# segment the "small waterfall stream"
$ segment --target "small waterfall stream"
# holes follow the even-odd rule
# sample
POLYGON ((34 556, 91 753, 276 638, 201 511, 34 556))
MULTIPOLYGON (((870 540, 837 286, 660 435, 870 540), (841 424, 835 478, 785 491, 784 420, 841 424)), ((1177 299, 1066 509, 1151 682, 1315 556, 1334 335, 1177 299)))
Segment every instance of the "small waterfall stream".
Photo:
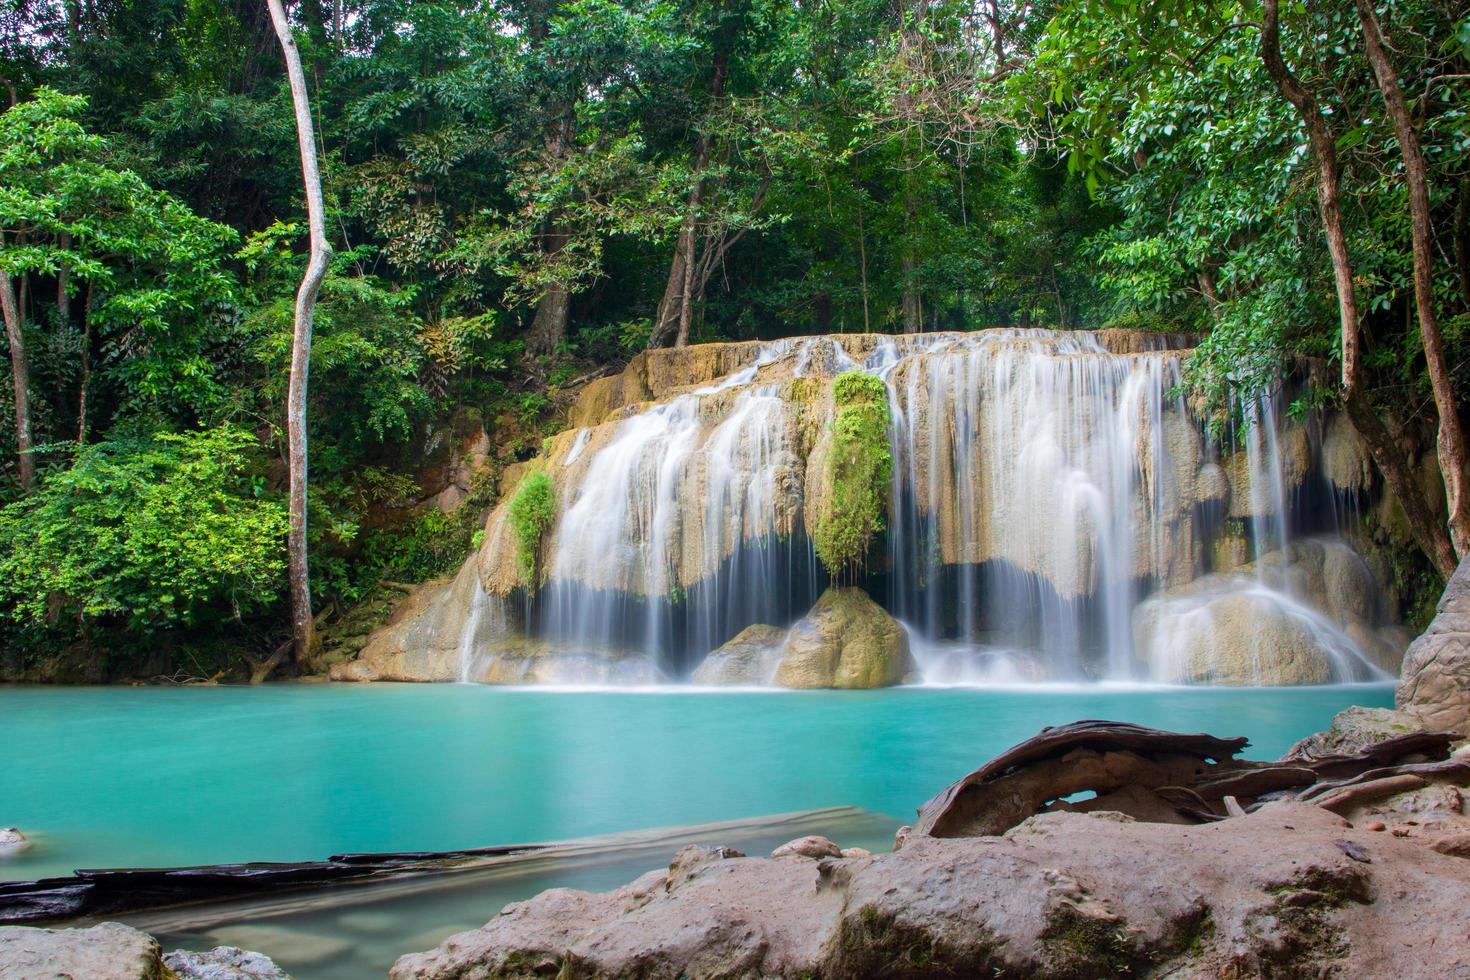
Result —
MULTIPOLYGON (((1383 673, 1364 652, 1365 641, 1299 593, 1295 526, 1328 539, 1307 542, 1319 594, 1341 564, 1332 526, 1290 507, 1316 467, 1302 436, 1280 417, 1276 390, 1237 407, 1242 430, 1218 445, 1181 396, 1183 346, 1176 337, 1128 333, 1005 329, 962 334, 805 338, 731 348, 739 366, 651 403, 631 405, 569 436, 547 460, 558 476, 560 512, 545 558, 549 575, 529 610, 529 634, 583 657, 602 651, 649 657, 669 676, 684 676, 710 651, 753 623, 784 626, 803 614, 827 584, 807 536, 812 488, 820 486, 822 432, 831 420, 825 385, 841 370, 859 369, 883 379, 889 395, 893 465, 883 554, 871 563, 867 589, 909 630, 918 662, 932 681, 992 683, 1036 679, 1275 682, 1283 642, 1319 646, 1331 661, 1330 680, 1368 679, 1383 673), (1211 650, 1222 621, 1264 608, 1290 624, 1252 638, 1248 678, 1236 648, 1211 650), (1249 572, 1215 566, 1228 544, 1249 572)), ((461 678, 470 679, 484 606, 501 601, 477 585, 461 644, 461 678)), ((508 559, 487 539, 490 568, 508 559)))

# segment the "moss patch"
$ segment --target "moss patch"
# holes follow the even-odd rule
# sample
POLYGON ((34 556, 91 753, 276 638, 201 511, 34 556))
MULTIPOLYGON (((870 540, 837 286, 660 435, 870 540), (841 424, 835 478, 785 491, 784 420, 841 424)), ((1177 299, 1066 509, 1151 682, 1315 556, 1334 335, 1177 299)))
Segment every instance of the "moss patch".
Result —
POLYGON ((545 473, 535 472, 526 476, 518 487, 508 509, 508 519, 516 543, 518 560, 522 574, 533 586, 538 581, 541 562, 542 540, 556 519, 556 501, 552 481, 545 473))
POLYGON ((853 577, 865 559, 875 536, 882 532, 888 500, 892 461, 888 440, 889 411, 886 388, 880 379, 855 370, 841 373, 833 380, 833 396, 836 409, 831 450, 827 460, 827 497, 822 503, 813 537, 817 553, 830 574, 838 580, 853 577))

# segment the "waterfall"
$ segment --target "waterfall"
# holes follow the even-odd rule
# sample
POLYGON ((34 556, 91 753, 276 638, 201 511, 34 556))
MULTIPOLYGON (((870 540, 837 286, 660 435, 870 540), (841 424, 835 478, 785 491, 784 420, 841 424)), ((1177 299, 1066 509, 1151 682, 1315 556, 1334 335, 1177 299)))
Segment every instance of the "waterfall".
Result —
MULTIPOLYGON (((546 580, 527 607, 528 634, 588 663, 609 649, 646 658, 655 672, 684 677, 711 651, 749 625, 787 626, 807 610, 827 583, 806 534, 823 481, 832 376, 859 369, 882 379, 888 391, 893 466, 882 558, 870 563, 867 590, 908 627, 920 667, 936 683, 982 683, 1091 679, 1262 683, 1288 676, 1353 681, 1383 674, 1364 651, 1385 622, 1366 613, 1329 616, 1327 595, 1350 569, 1316 538, 1296 542, 1291 504, 1318 463, 1301 426, 1280 418, 1277 389, 1237 406, 1243 431, 1217 445, 1180 395, 1185 346, 1179 338, 1133 332, 1002 329, 971 333, 822 337, 660 352, 628 368, 616 398, 595 404, 588 424, 555 440, 544 460, 557 485, 559 516, 545 546, 546 580), (1249 532, 1249 551, 1220 564, 1242 526, 1249 532), (1265 617, 1271 630, 1254 630, 1253 617, 1265 617), (1312 665, 1285 669, 1292 656, 1312 665)), ((502 509, 489 522, 479 568, 494 597, 520 587, 502 509)), ((470 678, 484 589, 464 625, 460 676, 470 678)), ((1352 448, 1336 434, 1334 471, 1352 472, 1352 448)), ((1332 534, 1305 517, 1308 533, 1332 534)))

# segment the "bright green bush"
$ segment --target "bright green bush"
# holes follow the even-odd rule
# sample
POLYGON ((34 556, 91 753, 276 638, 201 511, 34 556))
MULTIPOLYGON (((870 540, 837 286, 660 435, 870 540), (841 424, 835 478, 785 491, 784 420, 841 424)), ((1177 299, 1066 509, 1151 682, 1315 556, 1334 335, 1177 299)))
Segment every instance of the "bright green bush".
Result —
POLYGON ((552 481, 544 472, 535 472, 524 478, 517 489, 508 510, 508 517, 517 546, 517 553, 521 571, 530 583, 535 584, 539 577, 542 539, 556 519, 556 501, 552 481))
POLYGON ((224 621, 272 605, 284 591, 286 506, 251 469, 249 455, 256 443, 252 434, 231 425, 213 429, 106 442, 83 448, 70 468, 53 472, 33 494, 0 510, 0 538, 8 545, 0 556, 0 616, 22 624, 71 619, 104 619, 137 634, 172 626, 195 626, 224 621))
POLYGON ((885 384, 878 378, 855 370, 841 373, 833 380, 833 395, 836 408, 831 449, 826 462, 827 497, 822 502, 813 537, 818 556, 831 575, 840 579, 854 574, 865 557, 874 537, 882 532, 888 501, 892 459, 888 441, 889 409, 885 384))

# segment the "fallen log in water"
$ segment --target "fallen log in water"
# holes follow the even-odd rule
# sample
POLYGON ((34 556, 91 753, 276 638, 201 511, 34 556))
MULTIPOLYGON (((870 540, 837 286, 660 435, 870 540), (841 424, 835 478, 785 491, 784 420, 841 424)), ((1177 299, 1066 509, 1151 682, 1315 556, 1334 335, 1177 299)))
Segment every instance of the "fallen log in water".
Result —
POLYGON ((72 875, 30 881, 0 882, 0 924, 16 924, 101 915, 351 883, 363 883, 394 877, 448 870, 489 858, 539 851, 548 845, 520 845, 463 850, 334 855, 323 861, 299 862, 264 862, 158 869, 79 870, 72 875))

